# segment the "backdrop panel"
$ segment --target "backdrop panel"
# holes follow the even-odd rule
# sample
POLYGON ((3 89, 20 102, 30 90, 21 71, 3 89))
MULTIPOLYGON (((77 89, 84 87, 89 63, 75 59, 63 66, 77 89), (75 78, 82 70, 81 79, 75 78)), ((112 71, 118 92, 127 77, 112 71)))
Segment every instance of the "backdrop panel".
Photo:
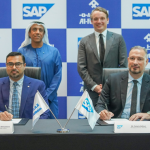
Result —
MULTIPOLYGON (((58 90, 59 112, 59 118, 67 118, 69 117, 83 92, 83 82, 79 75, 77 71, 77 62, 78 46, 82 38, 87 35, 93 32, 94 30, 90 20, 90 14, 93 9, 98 6, 101 6, 107 9, 109 16, 108 30, 121 34, 122 34, 125 40, 127 48, 127 53, 129 53, 130 48, 136 45, 139 45, 147 48, 148 52, 150 58, 150 15, 150 0, 129 0, 131 1, 123 0, 85 0, 87 1, 79 0, 13 0, 0 0, 0 53, 1 51, 0 60, 0 67, 5 66, 5 59, 7 54, 12 51, 17 51, 23 41, 25 37, 25 29, 31 21, 38 20, 43 21, 48 29, 49 39, 50 44, 58 49, 60 53, 62 60, 62 80, 60 86, 58 90)), ((72 117, 76 119, 83 119, 84 117, 76 110, 72 117)), ((149 63, 147 67, 150 67, 150 63, 149 63)))

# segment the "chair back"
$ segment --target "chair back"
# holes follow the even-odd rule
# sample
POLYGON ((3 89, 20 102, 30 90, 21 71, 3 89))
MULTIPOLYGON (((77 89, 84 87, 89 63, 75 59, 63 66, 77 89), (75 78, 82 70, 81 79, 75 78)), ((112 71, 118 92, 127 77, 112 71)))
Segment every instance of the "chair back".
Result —
MULTIPOLYGON (((128 68, 104 68, 103 71, 103 85, 104 85, 106 80, 110 74, 115 73, 121 72, 128 71, 128 68)), ((150 75, 150 73, 149 68, 145 68, 145 71, 144 72, 150 75)))
MULTIPOLYGON (((33 78, 38 79, 40 80, 41 78, 41 68, 39 67, 25 67, 25 69, 24 74, 29 77, 33 78)), ((6 67, 0 67, 0 78, 5 77, 7 77, 8 76, 6 71, 6 67)))

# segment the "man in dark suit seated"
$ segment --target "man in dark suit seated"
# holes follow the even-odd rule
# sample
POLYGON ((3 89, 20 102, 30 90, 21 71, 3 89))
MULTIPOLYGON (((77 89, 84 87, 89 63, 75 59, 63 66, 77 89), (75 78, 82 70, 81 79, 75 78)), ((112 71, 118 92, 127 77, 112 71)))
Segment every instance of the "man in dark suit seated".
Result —
POLYGON ((104 120, 108 120, 112 117, 117 118, 126 118, 132 121, 139 119, 142 120, 146 119, 150 119, 150 77, 148 74, 144 73, 145 68, 148 63, 147 51, 145 48, 138 46, 134 46, 136 47, 131 48, 128 59, 128 65, 129 71, 111 74, 109 76, 105 84, 97 103, 95 107, 95 109, 100 115, 100 119, 104 120), (107 107, 108 105, 108 109, 107 111, 107 107))
MULTIPOLYGON (((27 118, 32 119, 33 115, 33 109, 34 97, 37 91, 38 90, 46 102, 47 103, 48 103, 47 94, 46 96, 45 86, 44 82, 36 79, 30 78, 24 75, 25 65, 26 67, 25 59, 23 55, 21 53, 17 52, 12 52, 7 55, 6 60, 6 69, 8 76, 9 77, 6 77, 0 78, 0 120, 7 121, 12 119, 13 118, 27 118)), ((45 119, 49 118, 49 110, 48 110, 40 116, 41 119, 45 119)))
POLYGON ((126 68, 127 66, 127 54, 126 45, 124 40, 122 36, 113 32, 108 31, 107 29, 107 25, 109 21, 109 16, 107 10, 101 7, 97 7, 92 11, 91 16, 91 22, 94 28, 94 33, 91 34, 81 39, 78 51, 78 71, 80 76, 84 82, 84 87, 88 92, 93 102, 93 105, 95 105, 101 92, 102 88, 102 76, 103 68, 126 68))

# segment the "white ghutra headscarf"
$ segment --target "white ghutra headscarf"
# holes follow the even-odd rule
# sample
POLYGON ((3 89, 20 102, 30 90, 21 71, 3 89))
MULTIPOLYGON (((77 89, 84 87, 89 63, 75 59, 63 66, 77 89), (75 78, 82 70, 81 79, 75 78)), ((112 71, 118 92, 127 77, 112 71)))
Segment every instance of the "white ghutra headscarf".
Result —
POLYGON ((26 29, 25 34, 25 40, 24 40, 19 48, 24 47, 30 44, 31 44, 31 38, 29 37, 29 33, 28 35, 30 29, 33 24, 42 25, 44 28, 45 32, 42 40, 43 42, 44 43, 48 45, 52 45, 49 43, 48 34, 47 28, 46 28, 44 23, 39 21, 33 21, 33 23, 32 21, 26 29))

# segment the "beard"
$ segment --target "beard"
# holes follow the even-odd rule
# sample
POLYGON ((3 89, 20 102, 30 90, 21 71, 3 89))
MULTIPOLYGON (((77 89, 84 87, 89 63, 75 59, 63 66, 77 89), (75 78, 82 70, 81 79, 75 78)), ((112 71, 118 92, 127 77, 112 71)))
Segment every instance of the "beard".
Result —
POLYGON ((20 77, 20 75, 19 74, 13 75, 10 74, 10 77, 15 79, 20 77))
POLYGON ((16 70, 12 70, 10 74, 9 75, 12 79, 16 79, 20 77, 20 75, 18 71, 16 70), (11 73, 14 71, 16 71, 16 74, 11 73))
POLYGON ((130 66, 129 70, 131 73, 135 74, 139 74, 143 71, 140 70, 136 70, 132 69, 131 68, 130 66))

